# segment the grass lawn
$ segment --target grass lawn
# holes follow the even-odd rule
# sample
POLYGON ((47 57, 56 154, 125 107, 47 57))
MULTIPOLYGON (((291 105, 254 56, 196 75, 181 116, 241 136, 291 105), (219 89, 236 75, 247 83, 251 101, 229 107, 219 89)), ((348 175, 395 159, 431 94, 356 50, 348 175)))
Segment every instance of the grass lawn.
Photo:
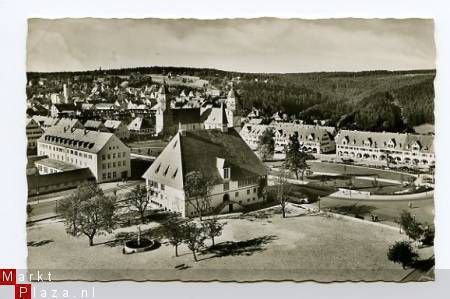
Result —
POLYGON ((408 211, 415 216, 418 221, 423 223, 434 224, 434 203, 433 199, 427 199, 411 201, 412 208, 409 208, 409 201, 395 201, 357 200, 339 199, 326 197, 321 199, 320 205, 322 210, 329 210, 350 215, 358 214, 365 217, 366 219, 370 219, 370 214, 377 215, 382 223, 394 225, 395 219, 399 217, 402 210, 408 211))
MULTIPOLYGON (((97 245, 89 248, 87 238, 74 238, 66 235, 63 222, 52 222, 42 223, 28 228, 29 255, 28 259, 29 269, 51 270, 53 280, 117 280, 121 279, 138 280, 214 280, 235 281, 282 280, 313 280, 322 281, 345 280, 381 280, 394 281, 399 280, 409 272, 387 260, 386 251, 389 245, 398 240, 406 238, 397 229, 382 225, 334 216, 316 215, 306 214, 303 209, 290 206, 288 218, 282 219, 277 208, 221 220, 227 223, 223 235, 216 240, 216 247, 212 250, 206 250, 199 254, 199 262, 194 262, 191 252, 183 245, 179 250, 180 256, 174 257, 174 248, 162 240, 159 248, 147 252, 123 256, 121 245, 114 242, 114 234, 98 237, 94 240, 97 245), (184 264, 181 270, 175 267, 184 264)), ((115 232, 137 231, 136 227, 128 227, 115 232)), ((146 227, 159 225, 153 223, 146 227)))

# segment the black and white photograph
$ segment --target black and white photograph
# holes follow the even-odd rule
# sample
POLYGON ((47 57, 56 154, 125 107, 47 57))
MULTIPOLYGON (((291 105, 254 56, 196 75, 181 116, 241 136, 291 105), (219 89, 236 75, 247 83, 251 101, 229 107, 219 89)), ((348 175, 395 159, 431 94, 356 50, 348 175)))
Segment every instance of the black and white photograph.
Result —
POLYGON ((52 280, 113 281, 210 281, 231 282, 280 281, 313 282, 359 281, 422 282, 434 280, 434 236, 435 138, 434 113, 436 57, 434 20, 429 18, 377 19, 349 18, 325 19, 276 18, 264 17, 244 19, 180 19, 28 18, 26 61, 26 174, 28 189, 26 232, 29 271, 42 270, 52 273, 52 280))

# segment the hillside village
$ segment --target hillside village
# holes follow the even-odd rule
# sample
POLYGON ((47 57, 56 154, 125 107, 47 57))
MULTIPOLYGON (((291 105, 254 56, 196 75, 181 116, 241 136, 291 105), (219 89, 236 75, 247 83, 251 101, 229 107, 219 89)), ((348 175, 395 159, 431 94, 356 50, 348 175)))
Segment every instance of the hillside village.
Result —
MULTIPOLYGON (((264 89, 255 92, 255 86, 274 84, 280 77, 276 75, 229 74, 220 77, 212 70, 205 71, 205 77, 174 72, 155 74, 121 70, 114 74, 99 70, 85 73, 69 73, 29 74, 27 85, 27 114, 26 127, 28 164, 27 168, 29 224, 35 224, 62 216, 60 209, 66 199, 79 192, 80 186, 92 185, 120 201, 119 214, 130 224, 142 218, 142 226, 157 214, 166 213, 188 219, 252 213, 280 206, 283 218, 294 210, 305 209, 316 213, 326 211, 372 222, 382 222, 387 226, 398 227, 399 205, 389 209, 390 200, 401 199, 401 207, 407 210, 417 200, 426 207, 414 211, 418 219, 429 225, 434 183, 435 157, 433 119, 422 118, 424 122, 411 125, 412 113, 405 114, 409 106, 403 106, 405 88, 413 89, 427 81, 419 78, 430 74, 419 72, 408 86, 402 78, 394 91, 381 90, 377 85, 373 94, 359 97, 358 101, 374 104, 382 93, 382 102, 388 99, 390 106, 378 115, 381 119, 370 119, 363 110, 351 111, 346 109, 328 118, 332 104, 329 94, 320 97, 306 89, 298 96, 296 109, 289 109, 291 94, 280 93, 279 106, 267 107, 265 99, 255 100, 254 95, 264 95, 264 89), (380 213, 350 209, 363 200, 380 202, 380 213), (129 213, 130 195, 139 202, 138 213, 129 213), (360 130, 362 123, 377 126, 376 130, 360 130), (312 106, 323 111, 313 113, 312 106)), ((368 74, 355 74, 352 81, 356 81, 368 74)), ((334 88, 339 95, 339 82, 334 88)), ((294 75, 286 75, 288 83, 294 75)), ((342 108, 350 103, 347 97, 342 108)), ((92 244, 95 233, 89 237, 92 244)))

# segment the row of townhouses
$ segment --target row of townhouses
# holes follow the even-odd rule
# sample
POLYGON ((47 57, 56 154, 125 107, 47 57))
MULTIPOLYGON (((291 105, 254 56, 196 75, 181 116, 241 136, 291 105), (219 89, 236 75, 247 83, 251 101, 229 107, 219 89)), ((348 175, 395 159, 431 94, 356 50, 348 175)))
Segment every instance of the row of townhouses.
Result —
POLYGON ((332 127, 286 123, 272 123, 268 125, 256 124, 246 124, 239 133, 252 150, 257 150, 259 142, 259 137, 268 129, 272 130, 274 135, 275 147, 275 153, 285 153, 286 146, 288 145, 290 137, 296 135, 298 139, 303 151, 313 153, 336 153, 336 160, 352 160, 358 163, 370 165, 374 165, 382 163, 390 163, 402 166, 422 168, 428 168, 435 164, 434 144, 434 135, 425 135, 405 133, 373 132, 361 131, 341 130, 338 132, 332 127))
POLYGON ((246 124, 240 132, 242 138, 249 146, 253 150, 257 150, 259 142, 259 137, 268 129, 274 133, 275 149, 275 153, 284 153, 285 149, 289 142, 289 137, 296 135, 303 150, 304 151, 314 153, 325 153, 334 152, 335 148, 335 144, 334 139, 335 129, 332 127, 286 123, 275 123, 275 122, 268 125, 256 124, 258 125, 246 124))
POLYGON ((424 135, 404 133, 372 132, 358 131, 342 130, 335 136, 336 148, 336 157, 339 159, 348 159, 367 164, 375 164, 381 162, 394 163, 398 165, 426 168, 435 165, 434 142, 434 135, 424 135))

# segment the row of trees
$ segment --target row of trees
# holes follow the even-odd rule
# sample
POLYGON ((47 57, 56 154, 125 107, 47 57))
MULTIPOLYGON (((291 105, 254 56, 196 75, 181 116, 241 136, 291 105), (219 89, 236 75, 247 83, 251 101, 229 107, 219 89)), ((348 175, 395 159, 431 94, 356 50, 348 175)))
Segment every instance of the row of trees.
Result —
MULTIPOLYGON (((116 195, 106 196, 102 190, 96 183, 91 182, 82 184, 71 194, 60 202, 58 208, 58 212, 65 218, 66 230, 70 235, 78 237, 84 235, 88 237, 90 246, 92 246, 94 237, 112 231, 120 220, 118 216, 118 203, 116 195)), ((214 184, 214 180, 206 175, 201 171, 194 171, 186 174, 185 186, 185 190, 189 198, 188 204, 195 210, 201 221, 203 216, 210 210, 211 205, 210 196, 210 192, 214 184)), ((145 223, 150 200, 147 194, 147 190, 145 186, 138 185, 125 195, 121 204, 125 204, 126 209, 133 214, 137 215, 141 223, 145 223)))
POLYGON ((204 220, 199 223, 182 218, 177 215, 172 215, 162 224, 164 233, 168 240, 175 250, 175 256, 178 257, 178 248, 181 244, 185 244, 192 253, 195 261, 198 261, 197 257, 197 253, 201 248, 205 247, 205 240, 210 238, 212 243, 213 248, 215 245, 215 238, 221 235, 224 227, 224 223, 219 222, 216 217, 204 220))

